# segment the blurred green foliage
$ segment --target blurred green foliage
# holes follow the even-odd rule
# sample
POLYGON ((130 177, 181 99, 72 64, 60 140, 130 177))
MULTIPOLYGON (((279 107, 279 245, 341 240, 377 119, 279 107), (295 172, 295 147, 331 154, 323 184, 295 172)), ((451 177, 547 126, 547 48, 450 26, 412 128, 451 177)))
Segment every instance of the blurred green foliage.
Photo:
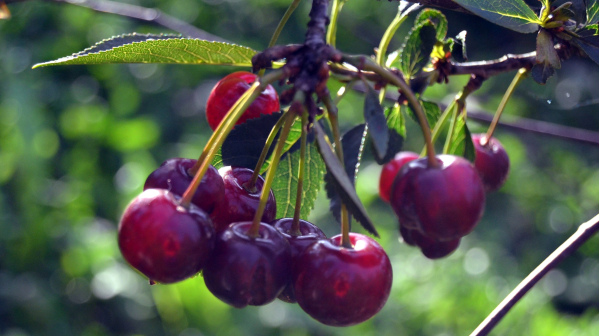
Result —
MULTIPOLYGON (((475 232, 464 239, 459 250, 447 259, 431 262, 417 251, 398 242, 397 221, 390 208, 377 197, 379 167, 366 155, 356 186, 382 236, 381 241, 392 261, 395 276, 391 297, 382 311, 373 319, 355 327, 339 329, 322 326, 303 313, 298 306, 277 301, 269 305, 236 310, 220 302, 207 291, 200 276, 175 285, 151 286, 122 260, 116 242, 116 227, 124 206, 139 193, 148 174, 169 157, 197 157, 211 133, 203 115, 205 101, 216 80, 232 71, 232 67, 131 65, 53 67, 31 70, 31 65, 75 53, 106 37, 131 32, 169 32, 125 18, 66 4, 47 2, 25 2, 11 5, 12 19, 0 22, 0 276, 0 335, 21 335, 419 335, 444 336, 469 334, 513 287, 575 230, 576 226, 599 211, 599 148, 522 132, 508 133, 499 128, 497 136, 506 147, 512 161, 511 175, 502 191, 488 196, 486 212, 475 232)), ((493 335, 599 335, 599 238, 594 238, 531 291, 495 330, 493 335)), ((273 0, 143 1, 136 4, 160 9, 223 38, 259 50, 264 48, 289 1, 273 0)), ((599 97, 597 85, 598 69, 585 60, 571 59, 547 86, 541 87, 528 80, 521 85, 505 113, 594 130, 599 123, 595 105, 575 109, 578 103, 599 97)), ((337 44, 341 51, 370 54, 398 8, 396 2, 353 0, 346 3, 340 17, 337 44)), ((521 35, 490 24, 479 18, 449 12, 449 37, 468 29, 469 55, 473 60, 494 59, 506 53, 527 52, 534 49, 534 37, 521 35)), ((494 110, 514 73, 490 78, 468 101, 470 109, 494 110)), ((299 43, 303 38, 310 3, 302 3, 281 36, 280 43, 299 43)), ((351 92, 339 105, 344 130, 362 120, 363 96, 351 92)), ((331 236, 339 230, 328 210, 326 197, 321 192, 310 218, 331 236)), ((431 87, 424 96, 445 103, 464 85, 467 78, 452 78, 449 85, 431 87)), ((408 120, 405 150, 420 151, 423 142, 416 125, 408 120)), ((400 29, 389 50, 397 50, 409 28, 409 24, 400 29)), ((483 132, 485 127, 469 121, 472 131, 483 132)), ((331 91, 336 93, 340 83, 330 82, 331 91)))

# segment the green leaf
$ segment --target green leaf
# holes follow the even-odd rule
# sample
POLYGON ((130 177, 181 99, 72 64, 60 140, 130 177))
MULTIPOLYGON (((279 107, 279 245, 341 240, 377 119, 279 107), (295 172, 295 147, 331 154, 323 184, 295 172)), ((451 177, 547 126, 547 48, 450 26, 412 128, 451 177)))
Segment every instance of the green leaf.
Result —
POLYGON ((404 115, 401 112, 401 106, 397 103, 392 107, 387 107, 385 110, 385 115, 387 118, 387 123, 389 130, 393 129, 400 135, 405 138, 406 134, 406 130, 405 119, 404 115))
MULTIPOLYGON (((295 208, 296 201, 298 180, 300 151, 296 151, 280 161, 272 186, 273 193, 277 202, 277 213, 276 218, 286 218, 293 217, 295 208)), ((300 211, 300 218, 307 219, 314 206, 315 201, 320 190, 326 168, 324 163, 314 143, 306 145, 306 166, 302 190, 303 194, 302 199, 302 205, 300 211)))
POLYGON ((433 9, 425 9, 420 12, 415 21, 414 26, 422 24, 429 20, 433 23, 436 29, 436 34, 437 40, 442 41, 444 40, 447 33, 448 27, 448 22, 446 18, 440 11, 433 9))
POLYGON ((55 65, 96 64, 127 63, 154 63, 177 64, 195 64, 228 65, 251 67, 251 58, 256 52, 249 48, 232 44, 180 37, 175 35, 156 35, 148 34, 144 35, 135 33, 115 37, 102 41, 90 48, 78 53, 52 61, 34 65, 33 68, 55 65))
POLYGON ((224 166, 223 162, 221 149, 219 149, 217 153, 215 155, 213 159, 211 164, 218 170, 224 166))
POLYGON ((344 167, 341 166, 337 157, 333 152, 329 143, 326 138, 326 135, 319 123, 315 123, 314 128, 317 144, 321 155, 325 163, 327 170, 331 177, 331 181, 348 210, 359 223, 370 233, 379 238, 379 235, 367 213, 362 203, 356 193, 355 189, 346 172, 344 167))
MULTIPOLYGON (((286 153, 291 147, 297 143, 301 136, 301 123, 297 117, 290 130, 290 132, 283 148, 283 153, 286 153)), ((261 174, 267 170, 271 163, 273 158, 271 154, 265 161, 260 171, 261 174)))
POLYGON ((595 35, 599 35, 599 24, 595 23, 596 24, 589 25, 584 28, 586 28, 590 30, 591 30, 595 31, 592 33, 595 35))
POLYGON ((475 159, 475 148, 472 139, 471 134, 466 124, 465 113, 461 113, 454 121, 450 127, 453 127, 453 131, 450 138, 448 138, 445 147, 444 154, 450 154, 464 157, 473 163, 475 159))
POLYGON ((587 20, 586 24, 589 25, 596 24, 594 23, 599 23, 599 0, 587 0, 587 20))
POLYGON ((408 80, 422 69, 425 65, 429 63, 431 53, 436 42, 437 42, 435 26, 431 21, 427 20, 426 22, 416 26, 410 31, 402 48, 395 57, 393 54, 388 57, 395 59, 391 62, 391 66, 400 69, 406 79, 408 80))
POLYGON ((532 9, 522 0, 454 0, 456 3, 475 14, 487 20, 504 27, 523 33, 532 33, 537 31, 540 20, 532 9))
MULTIPOLYGON (((425 114, 430 128, 434 127, 442 113, 442 112, 436 103, 421 99, 420 101, 423 111, 425 114)), ((412 109, 408 105, 407 109, 407 113, 415 122, 419 123, 419 120, 414 113, 412 109)))

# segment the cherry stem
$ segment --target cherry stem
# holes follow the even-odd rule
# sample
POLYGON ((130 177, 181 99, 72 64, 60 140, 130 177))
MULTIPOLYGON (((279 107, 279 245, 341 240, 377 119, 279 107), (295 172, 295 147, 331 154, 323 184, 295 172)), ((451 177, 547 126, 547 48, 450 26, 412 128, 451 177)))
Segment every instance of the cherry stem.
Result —
POLYGON ((387 81, 398 88, 404 94, 418 118, 426 145, 427 152, 428 164, 431 168, 440 166, 436 159, 429 125, 424 113, 421 105, 415 95, 406 82, 385 68, 377 64, 372 60, 365 56, 350 56, 344 55, 342 60, 360 69, 371 71, 377 73, 387 81))
POLYGON ((293 236, 301 236, 300 225, 300 215, 301 207, 303 196, 303 184, 305 172, 306 160, 307 135, 308 119, 308 115, 305 110, 302 114, 301 122, 302 122, 301 144, 300 148, 299 169, 296 199, 295 207, 294 211, 294 215, 291 228, 289 234, 293 236))
MULTIPOLYGON (((215 142, 218 137, 228 126, 231 119, 235 118, 233 123, 231 129, 235 126, 235 124, 242 114, 238 116, 232 113, 242 102, 245 92, 229 110, 206 144, 203 151, 195 164, 187 171, 191 175, 196 175, 204 161, 207 160, 211 163, 214 155, 210 158, 207 159, 208 153, 215 146, 215 142)), ((258 93, 247 106, 243 107, 242 111, 246 110, 262 91, 264 91, 269 84, 278 80, 284 78, 285 74, 280 70, 272 72, 268 75, 253 83, 253 86, 259 85, 260 89, 257 91, 258 93)), ((230 131, 229 129, 225 135, 225 138, 230 131)), ((223 144, 216 146, 217 149, 223 144)))
POLYGON ((336 42, 336 38, 337 26, 338 15, 342 8, 344 4, 347 0, 333 0, 333 4, 332 4, 330 21, 328 29, 326 36, 326 43, 333 47, 335 47, 336 42))
POLYGON ((557 266, 562 261, 568 257, 599 231, 599 215, 597 215, 590 220, 580 225, 577 231, 560 246, 525 278, 491 313, 469 336, 481 336, 488 335, 499 322, 522 297, 551 270, 557 266))
MULTIPOLYGON (((294 0, 289 6, 281 19, 278 24, 272 36, 267 48, 274 47, 282 31, 288 20, 292 14, 298 6, 301 0, 294 0)), ((266 69, 260 69, 258 76, 261 77, 264 75, 266 69)))
POLYGON ((255 82, 237 101, 229 111, 225 122, 221 122, 222 128, 221 126, 214 132, 209 140, 206 148, 199 160, 200 164, 199 169, 196 171, 193 179, 189 186, 182 196, 180 203, 181 206, 188 208, 195 193, 201 181, 217 151, 222 145, 226 137, 230 132, 239 118, 240 118, 247 108, 261 93, 259 82, 255 82))
MULTIPOLYGON (((341 141, 338 118, 338 111, 335 105, 332 105, 330 97, 325 97, 323 101, 328 111, 327 117, 331 126, 332 131, 335 144, 335 152, 341 165, 344 166, 344 160, 343 149, 341 141)), ((341 231, 342 237, 341 242, 341 246, 348 248, 352 248, 351 242, 349 236, 349 232, 350 228, 349 223, 349 214, 346 206, 342 202, 341 209, 341 231)))
POLYGON ((266 141, 258 161, 255 168, 252 176, 249 181, 244 184, 244 187, 249 191, 255 191, 255 186, 261 171, 262 167, 264 164, 269 151, 271 146, 275 139, 278 132, 282 126, 285 120, 286 119, 282 116, 276 123, 273 127, 266 141))
MULTIPOLYGON (((434 127, 432 131, 432 142, 435 143, 440 135, 440 131, 445 124, 450 114, 453 110, 454 109, 456 104, 456 100, 454 99, 446 108, 439 118, 434 127)), ((420 156, 422 156, 426 155, 426 145, 422 150, 420 154, 420 156)))
POLYGON ((280 158, 292 125, 296 117, 295 113, 296 113, 295 109, 289 109, 282 118, 285 118, 283 127, 275 149, 275 151, 272 162, 267 172, 265 180, 260 197, 259 205, 254 218, 253 224, 248 231, 247 235, 254 238, 259 236, 259 229, 262 217, 269 197, 272 183, 274 179, 280 158))
POLYGON ((499 121, 503 111, 508 102, 519 83, 525 78, 528 73, 528 69, 522 67, 517 73, 504 95, 498 107, 493 120, 489 127, 485 137, 481 141, 481 145, 484 146, 488 143, 492 136, 499 121))
MULTIPOLYGON (((407 18, 407 14, 411 12, 412 10, 403 11, 402 9, 408 6, 402 7, 403 3, 400 3, 397 14, 387 28, 381 39, 376 55, 376 63, 380 65, 380 66, 384 66, 386 57, 387 50, 390 43, 397 30, 407 18)), ((380 91, 379 96, 380 102, 382 103, 385 97, 386 93, 386 87, 382 87, 380 91)), ((414 9, 421 6, 418 4, 414 4, 414 9)))

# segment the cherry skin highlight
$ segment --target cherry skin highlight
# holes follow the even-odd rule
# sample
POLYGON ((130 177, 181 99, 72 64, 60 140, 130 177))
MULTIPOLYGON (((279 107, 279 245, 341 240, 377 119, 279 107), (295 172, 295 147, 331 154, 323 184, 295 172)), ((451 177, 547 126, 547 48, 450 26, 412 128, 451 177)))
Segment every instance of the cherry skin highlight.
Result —
MULTIPOLYGON (((253 173, 251 169, 227 166, 222 168, 218 171, 222 177, 224 184, 224 198, 217 206, 211 217, 215 226, 217 232, 223 231, 230 224, 235 222, 252 221, 259 205, 259 201, 264 181, 263 177, 258 177, 254 190, 247 190, 246 183, 250 180, 253 173)), ((265 210, 262 218, 262 222, 270 224, 274 221, 276 214, 276 202, 273 193, 271 189, 265 210)))
POLYGON ((401 169, 394 183, 391 196, 391 204, 402 225, 406 223, 415 224, 417 229, 429 238, 438 241, 449 241, 463 237, 472 231, 482 216, 484 208, 485 196, 484 187, 478 173, 470 162, 463 158, 451 155, 437 155, 438 167, 429 167, 426 157, 408 163, 401 169))
POLYGON ((204 211, 192 204, 186 209, 179 205, 179 199, 175 194, 163 189, 148 189, 134 199, 128 206, 123 215, 118 228, 118 239, 119 247, 124 258, 129 264, 138 270, 152 281, 163 283, 172 283, 180 281, 195 275, 204 267, 213 250, 215 239, 215 233, 211 222, 208 216, 204 211))
MULTIPOLYGON (((248 72, 236 72, 226 76, 217 83, 211 92, 207 101, 206 110, 206 116, 209 124, 212 130, 216 129, 235 102, 250 88, 251 84, 257 80, 257 76, 248 72)), ((246 120, 259 117, 262 114, 271 114, 280 110, 279 98, 276 92, 272 86, 268 85, 267 87, 246 110, 236 124, 244 123, 246 120)))
POLYGON ((390 196, 393 182, 399 171, 406 163, 414 160, 419 158, 419 154, 412 152, 399 152, 393 159, 383 166, 380 177, 379 186, 379 192, 380 198, 384 201, 388 203, 390 200, 390 196))
POLYGON ((481 143, 486 138, 486 134, 474 134, 472 137, 476 152, 475 167, 479 173, 482 181, 485 187, 486 192, 490 192, 495 191, 501 188, 508 176, 510 164, 508 155, 503 146, 497 139, 493 137, 483 146, 481 143))
POLYGON ((351 326, 367 320, 380 311, 388 299, 392 282, 392 268, 388 257, 382 247, 375 240, 360 234, 350 233, 350 240, 353 248, 340 247, 341 236, 337 235, 329 240, 322 240, 315 243, 301 253, 293 267, 293 280, 296 299, 301 308, 313 318, 324 324, 332 326, 351 326))
POLYGON ((258 238, 248 237, 247 233, 253 222, 239 222, 233 224, 217 236, 214 252, 203 271, 204 282, 211 293, 224 302, 237 308, 242 308, 248 305, 259 306, 272 302, 289 282, 291 274, 291 253, 288 241, 272 226, 262 223, 260 225, 258 238))
MULTIPOLYGON (((162 163, 160 167, 150 174, 147 179, 144 186, 144 190, 153 188, 158 189, 165 189, 170 191, 179 196, 182 196, 193 180, 194 176, 190 175, 189 171, 195 164, 197 160, 181 158, 173 158, 162 163)), ((224 184, 222 178, 213 166, 209 165, 208 169, 202 179, 192 199, 192 203, 200 208, 209 214, 211 214, 215 208, 224 198, 224 184)))
MULTIPOLYGON (((292 228, 293 218, 282 218, 274 222, 273 226, 286 238, 290 245, 291 250, 292 264, 294 264, 298 256, 308 247, 318 241, 321 240, 327 239, 326 235, 315 225, 305 220, 299 220, 299 234, 292 232, 292 228)), ((293 303, 297 302, 293 289, 293 285, 289 283, 278 297, 278 298, 284 302, 293 303)))

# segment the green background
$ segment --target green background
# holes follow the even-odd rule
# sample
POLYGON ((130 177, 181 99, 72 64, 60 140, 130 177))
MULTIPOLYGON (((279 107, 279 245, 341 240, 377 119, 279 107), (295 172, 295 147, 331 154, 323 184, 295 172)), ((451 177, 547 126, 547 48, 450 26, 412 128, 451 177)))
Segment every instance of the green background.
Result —
MULTIPOLYGON (((500 127, 496 134, 508 150, 512 164, 510 177, 501 191, 488 195, 485 215, 474 233, 464 238, 456 254, 439 261, 426 260, 419 251, 398 242, 397 220, 390 208, 377 197, 379 168, 367 154, 356 187, 381 235, 380 241, 391 258, 394 271, 393 291, 384 309, 370 321, 350 328, 328 328, 309 318, 299 307, 278 301, 266 306, 238 310, 221 303, 207 291, 200 276, 175 285, 151 285, 124 262, 116 245, 116 226, 126 204, 139 193, 147 175, 168 157, 198 157, 211 132, 204 117, 204 103, 215 82, 236 68, 212 66, 115 65, 52 67, 31 70, 31 65, 69 55, 113 35, 134 32, 172 32, 136 21, 67 4, 47 2, 25 2, 9 6, 14 18, 0 22, 0 335, 423 335, 440 336, 465 335, 472 331, 511 289, 573 232, 578 224, 591 218, 599 211, 599 147, 520 131, 509 132, 500 127)), ((532 290, 494 331, 493 335, 599 335, 599 238, 594 238, 532 290)), ((597 105, 575 106, 599 98, 599 67, 587 60, 572 58, 545 87, 526 79, 506 109, 507 118, 524 117, 593 130, 599 125, 597 105)), ((223 38, 261 51, 266 46, 289 1, 267 0, 142 1, 133 4, 158 8, 223 38)), ((371 54, 396 11, 397 2, 350 0, 340 15, 337 45, 343 52, 371 54)), ((449 37, 467 29, 470 60, 495 59, 507 53, 522 53, 534 50, 534 34, 521 35, 468 15, 449 13, 449 37)), ((514 72, 491 78, 467 102, 470 111, 494 111, 514 72)), ((301 43, 311 3, 302 3, 281 35, 280 43, 301 43)), ((352 92, 339 105, 343 130, 362 121, 363 96, 352 92)), ((322 192, 310 218, 330 236, 338 233, 338 226, 328 211, 326 198, 322 192)), ((424 96, 446 105, 467 81, 467 77, 454 77, 448 85, 431 87, 424 96)), ((420 151, 423 145, 418 127, 409 120, 405 150, 420 151)), ((399 47, 413 19, 413 13, 391 43, 390 52, 399 47)), ((486 126, 469 121, 472 131, 483 132, 486 126)), ((336 92, 340 84, 331 82, 331 92, 336 92)))

